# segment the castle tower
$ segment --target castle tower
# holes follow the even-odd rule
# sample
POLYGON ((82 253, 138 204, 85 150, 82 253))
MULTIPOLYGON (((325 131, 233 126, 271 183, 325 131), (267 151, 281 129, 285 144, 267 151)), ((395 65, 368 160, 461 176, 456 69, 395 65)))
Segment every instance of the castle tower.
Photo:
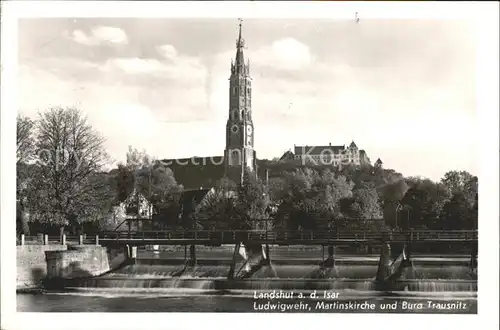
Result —
POLYGON ((239 30, 239 35, 236 44, 236 56, 235 61, 231 63, 231 74, 229 80, 229 116, 226 127, 226 146, 224 154, 226 176, 231 180, 237 183, 242 182, 245 170, 256 173, 256 153, 254 150, 254 126, 252 121, 251 104, 251 78, 249 74, 249 62, 245 63, 244 54, 245 43, 242 37, 242 28, 240 19, 239 30))

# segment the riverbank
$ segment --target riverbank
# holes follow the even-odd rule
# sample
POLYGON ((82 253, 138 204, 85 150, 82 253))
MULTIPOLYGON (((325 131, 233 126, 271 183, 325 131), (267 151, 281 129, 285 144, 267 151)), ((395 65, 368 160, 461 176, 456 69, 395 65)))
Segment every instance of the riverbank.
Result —
POLYGON ((43 282, 47 279, 57 280, 59 278, 87 277, 100 275, 110 270, 110 265, 106 248, 96 245, 74 245, 45 244, 41 245, 21 245, 16 247, 16 288, 17 292, 36 292, 43 287, 43 282))
POLYGON ((47 266, 45 252, 48 251, 62 251, 67 250, 67 245, 58 245, 55 244, 51 245, 24 245, 16 247, 16 264, 17 262, 16 287, 17 290, 27 290, 39 288, 43 280, 47 275, 47 266))

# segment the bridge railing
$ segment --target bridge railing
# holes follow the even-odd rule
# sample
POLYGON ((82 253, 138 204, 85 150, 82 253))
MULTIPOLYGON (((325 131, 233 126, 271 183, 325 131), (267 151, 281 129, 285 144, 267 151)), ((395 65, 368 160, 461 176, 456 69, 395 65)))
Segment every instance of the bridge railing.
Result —
POLYGON ((61 236, 42 234, 35 235, 30 235, 28 236, 24 235, 20 235, 17 239, 16 244, 19 245, 83 245, 94 244, 98 243, 98 235, 61 235, 61 236))
POLYGON ((305 241, 312 240, 337 240, 356 241, 379 240, 387 239, 392 240, 445 240, 449 239, 456 240, 477 240, 477 231, 470 231, 466 230, 456 231, 449 231, 443 230, 439 231, 425 230, 400 231, 383 233, 355 231, 324 231, 304 230, 300 231, 280 230, 267 231, 253 230, 170 230, 168 231, 142 231, 120 232, 103 232, 99 234, 99 239, 155 239, 178 240, 205 240, 216 241, 239 240, 246 240, 250 241, 255 240, 280 241, 287 240, 305 241))
POLYGON ((441 230, 437 231, 429 230, 420 230, 385 232, 383 233, 355 231, 332 231, 326 230, 322 231, 308 230, 297 231, 283 230, 264 231, 259 230, 169 230, 167 231, 124 231, 102 232, 97 235, 61 236, 50 236, 42 234, 35 236, 22 236, 17 240, 19 245, 80 244, 99 244, 100 239, 109 240, 131 239, 138 240, 151 239, 209 241, 214 243, 232 241, 266 241, 270 242, 303 241, 341 241, 358 242, 391 240, 404 241, 408 240, 417 241, 455 240, 468 241, 478 240, 478 230, 441 230))

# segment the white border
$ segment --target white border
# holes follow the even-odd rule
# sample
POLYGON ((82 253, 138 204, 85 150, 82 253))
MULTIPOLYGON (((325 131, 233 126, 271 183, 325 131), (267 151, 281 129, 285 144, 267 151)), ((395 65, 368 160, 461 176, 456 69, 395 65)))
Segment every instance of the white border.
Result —
POLYGON ((441 324, 450 329, 468 329, 487 324, 487 329, 498 329, 498 277, 499 243, 498 182, 498 75, 499 69, 498 36, 498 3, 444 2, 274 2, 127 2, 80 2, 21 1, 2 3, 2 29, 1 162, 1 285, 1 314, 2 329, 12 330, 31 329, 134 329, 144 327, 150 329, 194 329, 207 328, 224 329, 266 327, 278 329, 317 327, 321 321, 327 322, 327 326, 341 329, 362 326, 370 329, 385 328, 394 326, 406 329, 437 329, 441 324), (439 315, 347 315, 343 314, 315 315, 224 314, 218 313, 189 314, 133 313, 114 314, 98 313, 15 313, 15 258, 13 252, 15 232, 15 157, 15 141, 17 40, 17 19, 23 17, 194 17, 215 18, 219 17, 278 18, 288 17, 353 19, 356 11, 361 18, 430 18, 441 19, 464 18, 476 21, 478 29, 477 88, 478 109, 481 128, 479 152, 480 162, 480 197, 479 220, 480 224, 479 311, 479 316, 439 315))

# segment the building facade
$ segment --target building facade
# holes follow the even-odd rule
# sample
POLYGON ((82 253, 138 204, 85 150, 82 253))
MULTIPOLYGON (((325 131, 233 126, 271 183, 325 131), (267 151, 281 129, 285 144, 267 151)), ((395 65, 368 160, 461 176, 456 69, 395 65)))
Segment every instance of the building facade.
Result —
POLYGON ((242 28, 240 21, 239 30, 239 35, 236 44, 236 58, 231 64, 231 70, 229 82, 229 115, 226 126, 226 144, 224 155, 225 174, 231 180, 235 182, 242 182, 244 171, 256 172, 256 153, 254 149, 254 127, 252 119, 251 103, 252 99, 252 80, 250 76, 250 69, 249 62, 245 62, 244 54, 245 42, 242 36, 242 28))
POLYGON ((290 160, 292 159, 301 161, 303 164, 326 165, 338 166, 353 165, 357 166, 365 164, 370 164, 370 160, 364 150, 358 148, 353 140, 349 146, 341 145, 315 146, 294 146, 294 152, 288 151, 281 157, 281 160, 290 160))

